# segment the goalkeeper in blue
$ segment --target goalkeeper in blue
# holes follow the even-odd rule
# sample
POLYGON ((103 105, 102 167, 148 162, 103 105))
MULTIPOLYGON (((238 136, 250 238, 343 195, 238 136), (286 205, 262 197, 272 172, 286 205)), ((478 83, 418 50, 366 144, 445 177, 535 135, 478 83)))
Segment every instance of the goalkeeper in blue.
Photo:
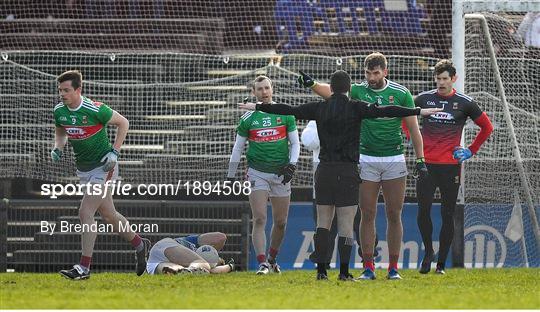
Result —
POLYGON ((442 225, 439 236, 440 244, 435 273, 445 274, 445 263, 452 241, 454 233, 454 213, 460 182, 461 164, 477 153, 481 146, 488 138, 494 129, 486 113, 481 110, 476 102, 470 97, 455 90, 453 85, 457 79, 456 69, 450 60, 442 59, 435 65, 434 72, 437 89, 432 90, 421 93, 415 98, 415 106, 422 108, 442 107, 443 111, 431 116, 423 117, 423 126, 421 132, 423 138, 425 159, 429 174, 425 176, 419 176, 416 185, 417 196, 419 209, 417 219, 418 225, 425 248, 425 253, 419 272, 425 274, 429 272, 434 258, 434 251, 432 241, 433 226, 430 213, 435 191, 438 186, 441 194, 441 209, 442 225), (463 129, 467 118, 471 118, 480 129, 474 141, 467 147, 459 146, 463 129))

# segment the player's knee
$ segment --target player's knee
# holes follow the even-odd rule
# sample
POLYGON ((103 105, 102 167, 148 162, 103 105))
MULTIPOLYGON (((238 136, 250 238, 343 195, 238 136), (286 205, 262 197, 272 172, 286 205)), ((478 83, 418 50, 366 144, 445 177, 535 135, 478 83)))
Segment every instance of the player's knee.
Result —
POLYGON ((254 225, 259 226, 265 226, 266 224, 267 219, 264 217, 254 217, 253 219, 254 225))
POLYGON ((276 220, 273 226, 279 230, 284 231, 286 227, 287 224, 287 220, 285 219, 281 219, 283 220, 276 220))
POLYGON ((115 220, 116 218, 115 213, 111 213, 108 212, 104 213, 100 213, 101 216, 104 222, 108 224, 111 224, 116 221, 115 220))
POLYGON ((453 213, 448 211, 443 211, 441 214, 441 215, 443 222, 451 222, 453 225, 453 213))
POLYGON ((226 243, 227 238, 226 234, 219 232, 218 233, 217 231, 216 238, 219 244, 225 244, 225 241, 226 243))
POLYGON ((370 223, 375 221, 376 213, 376 211, 369 209, 363 209, 361 212, 361 222, 368 222, 370 223))
POLYGON ((388 223, 396 224, 400 224, 401 222, 401 211, 388 211, 387 214, 387 219, 388 223))
POLYGON ((93 223, 94 219, 94 213, 82 209, 80 210, 79 211, 79 218, 81 222, 82 223, 84 224, 89 223, 93 223))

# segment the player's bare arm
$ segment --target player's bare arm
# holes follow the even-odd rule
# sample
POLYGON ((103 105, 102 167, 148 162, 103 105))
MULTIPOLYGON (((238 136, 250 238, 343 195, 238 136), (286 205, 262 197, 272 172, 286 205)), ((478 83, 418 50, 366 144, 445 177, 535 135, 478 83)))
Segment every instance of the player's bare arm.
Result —
POLYGON ((60 127, 56 126, 55 129, 55 141, 54 148, 57 149, 62 150, 67 143, 68 139, 67 133, 63 127, 60 127))
POLYGON ((424 158, 423 146, 423 142, 421 134, 419 128, 417 118, 416 116, 408 116, 403 119, 409 131, 413 145, 413 146, 415 153, 417 159, 424 158))
POLYGON ((126 138, 129 127, 129 122, 126 118, 116 111, 113 111, 113 114, 108 124, 112 125, 117 127, 117 131, 114 142, 113 147, 116 151, 119 151, 122 145, 126 138))
POLYGON ((53 150, 51 150, 51 157, 54 162, 55 162, 59 161, 62 156, 62 151, 64 147, 67 143, 68 139, 67 133, 64 128, 56 126, 55 129, 55 142, 53 150))

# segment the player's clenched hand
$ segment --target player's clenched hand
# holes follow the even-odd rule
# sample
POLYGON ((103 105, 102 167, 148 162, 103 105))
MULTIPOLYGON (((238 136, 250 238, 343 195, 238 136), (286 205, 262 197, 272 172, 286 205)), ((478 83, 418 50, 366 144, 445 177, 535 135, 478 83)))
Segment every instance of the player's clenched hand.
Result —
POLYGON ((296 170, 296 166, 293 164, 287 164, 279 170, 278 175, 279 176, 283 176, 283 179, 282 184, 284 184, 284 185, 291 181, 294 175, 296 170))
POLYGON ((102 167, 103 171, 107 172, 113 169, 117 163, 119 153, 117 150, 113 149, 111 151, 104 156, 101 160, 101 162, 105 164, 102 167))
POLYGON ((256 108, 256 103, 239 103, 238 106, 238 108, 246 110, 255 110, 256 108))
POLYGON ((62 155, 62 151, 58 148, 54 148, 51 152, 51 157, 53 161, 54 162, 58 162, 60 160, 62 155))
POLYGON ((313 78, 301 70, 300 69, 299 74, 300 74, 297 80, 300 85, 304 87, 313 88, 317 83, 313 78))
POLYGON ((472 155, 472 151, 468 148, 464 148, 460 146, 454 148, 453 157, 454 159, 458 160, 459 165, 460 164, 466 160, 471 158, 473 154, 472 155))
POLYGON ((434 114, 438 112, 443 111, 443 108, 425 108, 420 110, 420 115, 424 116, 428 116, 434 114))
POLYGON ((429 174, 424 158, 418 158, 416 161, 415 168, 413 176, 416 178, 422 179, 426 179, 429 175, 429 174))

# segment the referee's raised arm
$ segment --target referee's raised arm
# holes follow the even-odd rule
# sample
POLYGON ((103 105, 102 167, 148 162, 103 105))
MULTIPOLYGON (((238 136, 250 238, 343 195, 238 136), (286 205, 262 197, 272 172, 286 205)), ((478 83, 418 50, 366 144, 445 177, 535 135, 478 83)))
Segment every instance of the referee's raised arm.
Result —
POLYGON ((418 115, 427 116, 434 114, 442 110, 442 108, 435 108, 421 109, 420 107, 410 108, 394 105, 379 106, 375 104, 369 104, 365 102, 355 101, 351 101, 357 103, 358 112, 361 116, 361 118, 367 118, 390 117, 402 117, 418 115))

